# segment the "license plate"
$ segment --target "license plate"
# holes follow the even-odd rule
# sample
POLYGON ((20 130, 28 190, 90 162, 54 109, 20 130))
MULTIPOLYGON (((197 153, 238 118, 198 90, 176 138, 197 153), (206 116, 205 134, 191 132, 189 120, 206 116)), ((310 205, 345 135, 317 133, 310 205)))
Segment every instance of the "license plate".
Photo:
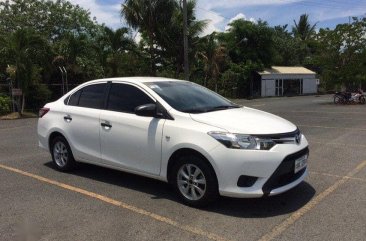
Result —
POLYGON ((308 155, 305 155, 301 157, 296 160, 295 159, 295 164, 294 173, 296 173, 300 171, 302 169, 306 167, 307 163, 307 161, 308 155))

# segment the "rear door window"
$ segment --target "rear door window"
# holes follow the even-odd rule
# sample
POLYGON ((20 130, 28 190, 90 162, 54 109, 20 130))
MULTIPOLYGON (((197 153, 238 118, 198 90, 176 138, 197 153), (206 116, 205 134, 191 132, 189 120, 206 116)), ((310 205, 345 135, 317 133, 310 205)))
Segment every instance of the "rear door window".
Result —
POLYGON ((155 103, 148 95, 138 88, 134 86, 126 84, 113 83, 110 90, 109 95, 107 107, 108 110, 123 112, 130 113, 134 113, 136 107, 146 104, 155 103))

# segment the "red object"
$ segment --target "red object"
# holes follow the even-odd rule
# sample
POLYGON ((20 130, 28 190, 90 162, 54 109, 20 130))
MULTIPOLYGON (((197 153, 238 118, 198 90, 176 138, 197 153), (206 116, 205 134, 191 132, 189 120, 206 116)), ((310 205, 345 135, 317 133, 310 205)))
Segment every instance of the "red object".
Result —
POLYGON ((44 107, 40 109, 39 112, 39 118, 41 118, 46 114, 49 112, 50 108, 46 108, 44 107))

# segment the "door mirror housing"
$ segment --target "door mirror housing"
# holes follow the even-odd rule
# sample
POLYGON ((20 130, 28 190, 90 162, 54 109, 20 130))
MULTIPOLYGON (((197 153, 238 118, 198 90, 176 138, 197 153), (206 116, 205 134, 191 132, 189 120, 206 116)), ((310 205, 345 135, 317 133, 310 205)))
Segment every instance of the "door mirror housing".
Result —
POLYGON ((154 117, 156 117, 157 109, 157 108, 156 104, 143 104, 145 105, 141 105, 135 108, 135 114, 139 116, 154 117))

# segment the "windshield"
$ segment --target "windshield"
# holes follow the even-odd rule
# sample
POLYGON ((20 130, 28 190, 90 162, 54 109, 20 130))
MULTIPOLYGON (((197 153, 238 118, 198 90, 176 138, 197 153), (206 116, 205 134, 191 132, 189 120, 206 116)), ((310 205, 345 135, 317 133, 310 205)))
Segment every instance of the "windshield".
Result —
POLYGON ((235 104, 212 91, 211 91, 206 88, 191 82, 177 81, 168 81, 166 82, 149 82, 143 83, 146 85, 159 95, 162 98, 171 106, 175 109, 182 112, 191 113, 199 113, 222 110, 232 108, 237 108, 241 107, 235 104))

